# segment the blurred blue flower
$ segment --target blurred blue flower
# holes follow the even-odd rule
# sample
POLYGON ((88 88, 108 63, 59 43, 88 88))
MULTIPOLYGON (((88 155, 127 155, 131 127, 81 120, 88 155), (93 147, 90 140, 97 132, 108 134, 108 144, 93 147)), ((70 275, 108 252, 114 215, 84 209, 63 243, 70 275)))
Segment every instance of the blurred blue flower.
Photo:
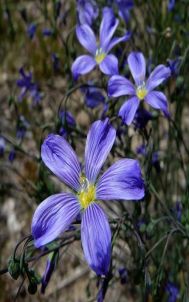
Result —
POLYGON ((170 69, 172 77, 173 76, 178 76, 180 69, 181 59, 179 58, 177 58, 173 60, 168 59, 167 61, 167 65, 170 69))
MULTIPOLYGON (((98 106, 99 104, 104 103, 105 99, 105 98, 102 93, 100 89, 91 85, 91 87, 85 87, 81 88, 82 93, 83 93, 85 98, 85 102, 86 106, 93 109, 94 108, 98 106)), ((91 84, 91 83, 92 82, 88 83, 91 84)))
POLYGON ((36 32, 37 26, 35 23, 32 23, 28 25, 27 30, 27 34, 30 39, 34 39, 32 38, 34 37, 36 32))
POLYGON ((130 11, 134 6, 134 1, 132 0, 115 0, 116 3, 118 7, 120 17, 127 23, 129 22, 130 16, 130 11))
POLYGON ((53 70, 56 72, 60 70, 60 60, 57 54, 56 53, 52 53, 51 58, 53 65, 53 70))
POLYGON ((13 162, 16 156, 16 153, 14 148, 12 148, 9 154, 8 158, 10 162, 13 162))
POLYGON ((53 35, 53 33, 54 33, 52 29, 46 28, 45 27, 42 31, 42 35, 45 37, 49 37, 53 35))
MULTIPOLYGON (((159 153, 160 152, 156 151, 152 153, 152 157, 151 162, 155 169, 156 169, 157 173, 159 173, 161 171, 159 157, 159 153)), ((144 156, 145 158, 148 155, 146 147, 144 144, 142 144, 136 148, 136 153, 144 156)))
POLYGON ((79 23, 80 24, 86 24, 90 26, 93 22, 98 16, 99 12, 98 5, 97 7, 96 1, 92 0, 78 0, 76 1, 77 7, 77 12, 79 23))
POLYGON ((128 272, 126 268, 124 267, 120 268, 119 267, 118 273, 119 271, 120 280, 121 284, 126 284, 128 281, 128 272))
POLYGON ((21 90, 19 97, 18 95, 18 100, 21 102, 26 95, 28 91, 33 100, 34 105, 35 104, 39 103, 42 97, 42 93, 40 92, 37 84, 32 81, 32 74, 30 71, 29 74, 26 74, 23 68, 23 67, 19 69, 19 72, 21 76, 21 78, 16 81, 18 87, 22 89, 21 90))
POLYGON ((5 140, 1 135, 0 138, 0 156, 3 156, 4 155, 5 147, 5 140))
POLYGON ((172 9, 173 11, 173 9, 175 5, 175 0, 169 0, 168 2, 168 6, 167 6, 169 13, 172 9))
POLYGON ((23 139, 30 124, 29 123, 25 118, 23 115, 20 115, 17 123, 16 132, 16 136, 17 138, 22 140, 23 139))
POLYGON ((66 111, 62 111, 59 113, 59 117, 61 124, 61 126, 59 130, 59 134, 64 137, 66 138, 68 131, 68 129, 71 130, 70 128, 74 128, 76 126, 76 122, 72 114, 70 113, 72 112, 66 111))
POLYGON ((177 286, 177 285, 172 282, 167 282, 165 289, 168 294, 168 302, 176 302, 177 299, 179 294, 179 290, 177 286))
POLYGON ((146 110, 140 107, 139 109, 138 107, 137 113, 136 111, 135 117, 133 121, 134 126, 139 129, 142 129, 146 127, 147 123, 151 120, 152 120, 152 114, 146 110))

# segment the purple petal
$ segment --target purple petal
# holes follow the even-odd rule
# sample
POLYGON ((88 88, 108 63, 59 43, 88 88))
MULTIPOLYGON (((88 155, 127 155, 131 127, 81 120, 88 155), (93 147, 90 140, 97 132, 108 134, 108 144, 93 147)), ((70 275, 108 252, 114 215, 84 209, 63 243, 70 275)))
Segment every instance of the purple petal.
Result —
POLYGON ((142 53, 138 52, 131 52, 129 56, 128 57, 128 62, 129 68, 135 81, 137 85, 139 85, 145 80, 146 68, 146 64, 145 59, 142 53))
POLYGON ((107 275, 109 269, 111 256, 111 232, 107 217, 102 209, 98 204, 92 203, 85 211, 82 218, 81 229, 81 237, 82 245, 84 253, 86 260, 91 268, 98 275, 107 275))
POLYGON ((112 39, 108 45, 107 52, 107 53, 116 45, 121 42, 124 42, 130 39, 131 35, 130 31, 129 33, 128 31, 124 36, 120 37, 116 37, 112 39))
POLYGON ((114 55, 110 54, 111 55, 107 55, 103 61, 101 62, 99 66, 101 71, 105 74, 108 75, 113 75, 118 74, 118 60, 114 55))
POLYGON ((79 179, 81 171, 79 162, 77 157, 74 151, 68 142, 62 137, 58 135, 50 134, 45 140, 41 148, 41 155, 42 159, 45 164, 59 179, 72 188, 78 192, 80 185, 79 179))
POLYGON ((138 200, 144 198, 144 183, 142 179, 141 170, 139 163, 135 160, 131 159, 122 159, 113 164, 101 177, 97 184, 96 194, 96 198, 101 200, 123 199, 128 200, 138 200))
POLYGON ((111 39, 119 23, 118 19, 115 18, 113 11, 111 8, 105 7, 103 10, 103 16, 102 21, 100 27, 100 45, 103 49, 106 52, 111 39))
POLYGON ((89 26, 85 24, 85 25, 78 26, 76 27, 76 31, 77 37, 81 45, 86 49, 92 54, 95 55, 96 49, 97 48, 96 43, 96 38, 93 31, 92 30, 89 26))
POLYGON ((108 92, 109 96, 114 97, 118 97, 124 95, 135 95, 135 89, 133 84, 128 80, 125 77, 117 75, 115 75, 111 77, 108 83, 108 92))
POLYGON ((100 121, 100 120, 93 123, 88 133, 87 138, 85 152, 85 173, 87 178, 90 182, 94 183, 98 175, 100 170, 104 163, 113 145, 116 136, 116 132, 114 128, 111 126, 108 118, 107 117, 104 121, 100 121))
POLYGON ((153 71, 150 75, 150 76, 147 81, 146 87, 148 91, 150 91, 154 89, 154 88, 158 86, 171 75, 171 73, 170 68, 163 65, 158 65, 153 71))
POLYGON ((36 247, 40 247, 52 241, 57 238, 60 234, 64 232, 74 220, 78 214, 80 210, 80 205, 76 198, 73 194, 69 193, 62 193, 60 194, 56 194, 49 197, 42 202, 37 208, 34 214, 32 221, 32 234, 34 238, 34 242, 36 247))
POLYGON ((89 72, 96 66, 96 62, 93 57, 92 57, 88 55, 84 55, 80 56, 73 62, 71 70, 75 80, 77 79, 79 75, 87 74, 89 72))
POLYGON ((139 102, 138 98, 134 96, 134 97, 131 98, 122 105, 119 111, 119 115, 122 119, 123 121, 126 125, 130 125, 132 122, 135 116, 135 114, 139 106, 139 102))
POLYGON ((167 99, 165 95, 161 92, 157 91, 150 91, 145 98, 145 101, 154 108, 156 109, 160 109, 165 115, 167 117, 169 117, 168 106, 167 99))

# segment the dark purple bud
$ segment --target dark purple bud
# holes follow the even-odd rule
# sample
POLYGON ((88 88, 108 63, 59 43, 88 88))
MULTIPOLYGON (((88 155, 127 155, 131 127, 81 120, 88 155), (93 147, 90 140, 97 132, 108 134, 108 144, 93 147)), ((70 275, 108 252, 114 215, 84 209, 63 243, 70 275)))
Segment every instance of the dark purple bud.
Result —
POLYGON ((42 278, 41 284, 42 282, 41 289, 41 293, 45 294, 45 290, 48 284, 55 269, 58 259, 58 252, 57 251, 50 253, 47 260, 46 264, 46 268, 42 278))
POLYGON ((13 162, 15 158, 16 154, 14 147, 10 152, 8 158, 10 162, 13 162))

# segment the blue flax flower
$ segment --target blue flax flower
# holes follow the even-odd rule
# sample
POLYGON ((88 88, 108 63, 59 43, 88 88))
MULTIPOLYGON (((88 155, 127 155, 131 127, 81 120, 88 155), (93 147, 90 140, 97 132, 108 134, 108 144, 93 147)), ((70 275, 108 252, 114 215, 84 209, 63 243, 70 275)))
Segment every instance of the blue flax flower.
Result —
POLYGON ((153 70, 148 79, 145 78, 146 72, 146 64, 145 59, 142 53, 138 52, 132 52, 128 57, 128 65, 135 82, 135 85, 130 81, 124 77, 119 75, 115 75, 111 77, 108 83, 108 92, 110 96, 114 97, 118 97, 123 95, 127 95, 132 96, 120 107, 119 115, 122 119, 125 124, 130 125, 135 117, 135 114, 139 106, 141 100, 143 100, 154 108, 162 110, 165 116, 169 116, 168 110, 168 106, 166 96, 161 92, 154 89, 170 76, 170 68, 163 65, 159 65, 153 70))
POLYGON ((76 3, 77 7, 77 11, 78 19, 80 24, 86 24, 90 26, 93 22, 98 16, 99 12, 98 5, 97 7, 96 1, 92 0, 77 0, 76 3))
POLYGON ((64 192, 50 196, 39 205, 34 214, 32 222, 32 233, 36 247, 41 247, 57 238, 62 233, 75 221, 79 213, 81 213, 81 237, 82 245, 85 257, 90 267, 95 271, 97 275, 107 275, 110 266, 111 250, 111 232, 107 217, 103 210, 99 204, 99 200, 140 200, 144 195, 144 184, 141 175, 141 170, 138 161, 131 159, 120 159, 104 172, 102 176, 98 177, 101 169, 112 147, 116 137, 116 131, 110 124, 108 118, 103 121, 97 121, 93 123, 87 136, 85 151, 85 162, 84 171, 82 171, 79 161, 74 151, 68 142, 61 136, 52 134, 47 137, 42 145, 41 152, 42 160, 46 165, 58 178, 72 189, 72 193, 64 192))
POLYGON ((91 55, 83 55, 78 57, 74 62, 72 66, 72 72, 75 79, 77 79, 79 75, 83 75, 89 72, 94 69, 94 67, 98 65, 100 69, 104 74, 109 75, 118 74, 118 60, 113 54, 108 54, 113 47, 121 41, 125 41, 129 39, 130 35, 131 34, 127 33, 123 36, 118 38, 119 37, 112 38, 115 31, 119 23, 118 19, 116 19, 111 8, 103 8, 103 16, 102 21, 100 27, 99 42, 97 42, 95 35, 92 29, 86 24, 76 27, 76 34, 79 41, 84 48, 88 50, 91 55))
POLYGON ((179 290, 177 286, 172 282, 168 282, 166 285, 166 292, 167 292, 169 296, 168 298, 168 302, 176 302, 177 299, 179 294, 179 290))

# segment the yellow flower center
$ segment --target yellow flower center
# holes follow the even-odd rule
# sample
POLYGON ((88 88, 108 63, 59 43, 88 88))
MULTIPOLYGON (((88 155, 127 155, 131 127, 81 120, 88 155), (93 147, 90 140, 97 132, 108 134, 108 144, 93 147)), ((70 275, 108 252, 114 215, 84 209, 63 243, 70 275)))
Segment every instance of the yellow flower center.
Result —
POLYGON ((137 87, 136 92, 136 94, 139 99, 139 100, 143 100, 145 96, 146 96, 148 92, 145 86, 145 84, 141 84, 143 85, 137 87))
POLYGON ((92 184, 90 184, 87 178, 83 176, 81 176, 80 180, 81 186, 81 190, 78 194, 78 196, 80 203, 82 207, 82 208, 86 209, 90 204, 92 202, 95 200, 96 193, 95 186, 92 184))
POLYGON ((97 64, 99 64, 105 59, 106 55, 107 54, 103 52, 102 48, 98 48, 100 49, 97 49, 95 56, 95 61, 96 59, 97 64))

